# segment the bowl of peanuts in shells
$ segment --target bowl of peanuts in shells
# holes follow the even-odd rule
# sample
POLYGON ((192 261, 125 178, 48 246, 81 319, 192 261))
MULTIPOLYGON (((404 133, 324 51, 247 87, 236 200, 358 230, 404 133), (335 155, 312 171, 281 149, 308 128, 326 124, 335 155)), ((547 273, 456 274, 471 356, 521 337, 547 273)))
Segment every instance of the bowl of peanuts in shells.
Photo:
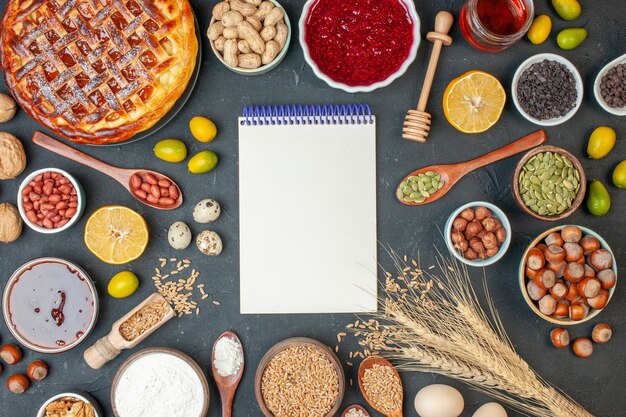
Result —
POLYGON ((80 184, 72 175, 65 171, 57 168, 44 168, 33 172, 24 179, 19 188, 17 196, 17 204, 18 210, 25 224, 33 230, 45 234, 53 234, 66 230, 75 224, 80 218, 84 210, 85 203, 84 198, 84 192, 80 184))
POLYGON ((291 37, 291 26, 287 14, 281 5, 275 0, 223 0, 214 6, 210 23, 207 33, 211 47, 216 57, 228 68, 234 72, 244 75, 260 75, 270 71, 280 64, 287 52, 291 37))

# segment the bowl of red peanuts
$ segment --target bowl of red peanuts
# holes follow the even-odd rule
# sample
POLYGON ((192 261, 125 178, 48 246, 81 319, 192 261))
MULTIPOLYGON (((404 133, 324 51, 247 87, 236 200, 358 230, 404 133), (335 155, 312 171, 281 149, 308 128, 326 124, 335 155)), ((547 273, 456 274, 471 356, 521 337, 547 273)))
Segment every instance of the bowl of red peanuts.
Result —
POLYGON ((547 321, 559 325, 573 325, 583 323, 595 317, 606 307, 613 295, 617 281, 617 269, 615 257, 606 241, 592 230, 582 226, 571 225, 553 227, 539 235, 527 248, 521 260, 519 268, 519 282, 523 297, 533 312, 547 321))
POLYGON ((70 174, 63 170, 55 168, 45 168, 33 172, 26 177, 20 186, 17 197, 17 206, 24 223, 32 229, 40 233, 49 234, 57 233, 67 229, 77 222, 81 216, 84 209, 84 202, 83 191, 77 180, 70 174))

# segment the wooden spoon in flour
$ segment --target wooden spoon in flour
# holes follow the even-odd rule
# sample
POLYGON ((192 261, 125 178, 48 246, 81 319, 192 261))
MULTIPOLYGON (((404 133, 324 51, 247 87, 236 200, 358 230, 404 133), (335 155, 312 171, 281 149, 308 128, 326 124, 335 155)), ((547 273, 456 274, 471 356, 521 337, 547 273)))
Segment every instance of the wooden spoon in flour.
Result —
POLYGON ((232 405, 235 394, 243 374, 245 361, 243 347, 237 335, 231 331, 226 331, 220 335, 213 346, 211 358, 212 371, 214 379, 220 393, 222 408, 222 417, 231 417, 232 413, 232 405), (235 374, 227 376, 220 375, 215 364, 215 350, 217 343, 223 338, 229 338, 237 343, 239 347, 242 359, 240 368, 235 374))

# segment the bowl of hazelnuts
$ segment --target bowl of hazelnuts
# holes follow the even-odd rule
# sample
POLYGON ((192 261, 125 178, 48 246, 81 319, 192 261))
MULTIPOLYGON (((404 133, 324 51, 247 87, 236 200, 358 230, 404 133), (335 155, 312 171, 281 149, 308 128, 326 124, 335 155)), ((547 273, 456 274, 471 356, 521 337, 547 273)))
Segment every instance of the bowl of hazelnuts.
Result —
POLYGON ((511 238, 511 226, 504 212, 491 203, 478 201, 465 204, 453 212, 448 219, 445 228, 445 239, 449 250, 458 260, 470 266, 481 267, 490 265, 498 261, 506 252, 509 246, 511 238))

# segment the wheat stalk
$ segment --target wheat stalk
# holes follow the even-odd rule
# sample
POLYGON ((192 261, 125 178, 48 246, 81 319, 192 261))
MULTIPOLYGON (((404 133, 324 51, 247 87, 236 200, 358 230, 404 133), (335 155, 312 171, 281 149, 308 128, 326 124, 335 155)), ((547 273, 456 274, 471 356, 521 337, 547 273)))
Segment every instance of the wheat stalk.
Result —
POLYGON ((484 283, 489 313, 482 308, 470 281, 467 269, 456 261, 439 256, 438 263, 439 275, 425 273, 417 267, 411 267, 392 250, 388 250, 398 272, 393 284, 390 272, 385 272, 387 279, 385 294, 380 300, 381 312, 365 326, 350 329, 360 338, 359 344, 369 351, 377 351, 395 362, 400 370, 430 372, 436 373, 463 381, 525 414, 540 417, 593 417, 583 407, 544 380, 518 355, 509 339, 489 296, 485 279, 484 283))

